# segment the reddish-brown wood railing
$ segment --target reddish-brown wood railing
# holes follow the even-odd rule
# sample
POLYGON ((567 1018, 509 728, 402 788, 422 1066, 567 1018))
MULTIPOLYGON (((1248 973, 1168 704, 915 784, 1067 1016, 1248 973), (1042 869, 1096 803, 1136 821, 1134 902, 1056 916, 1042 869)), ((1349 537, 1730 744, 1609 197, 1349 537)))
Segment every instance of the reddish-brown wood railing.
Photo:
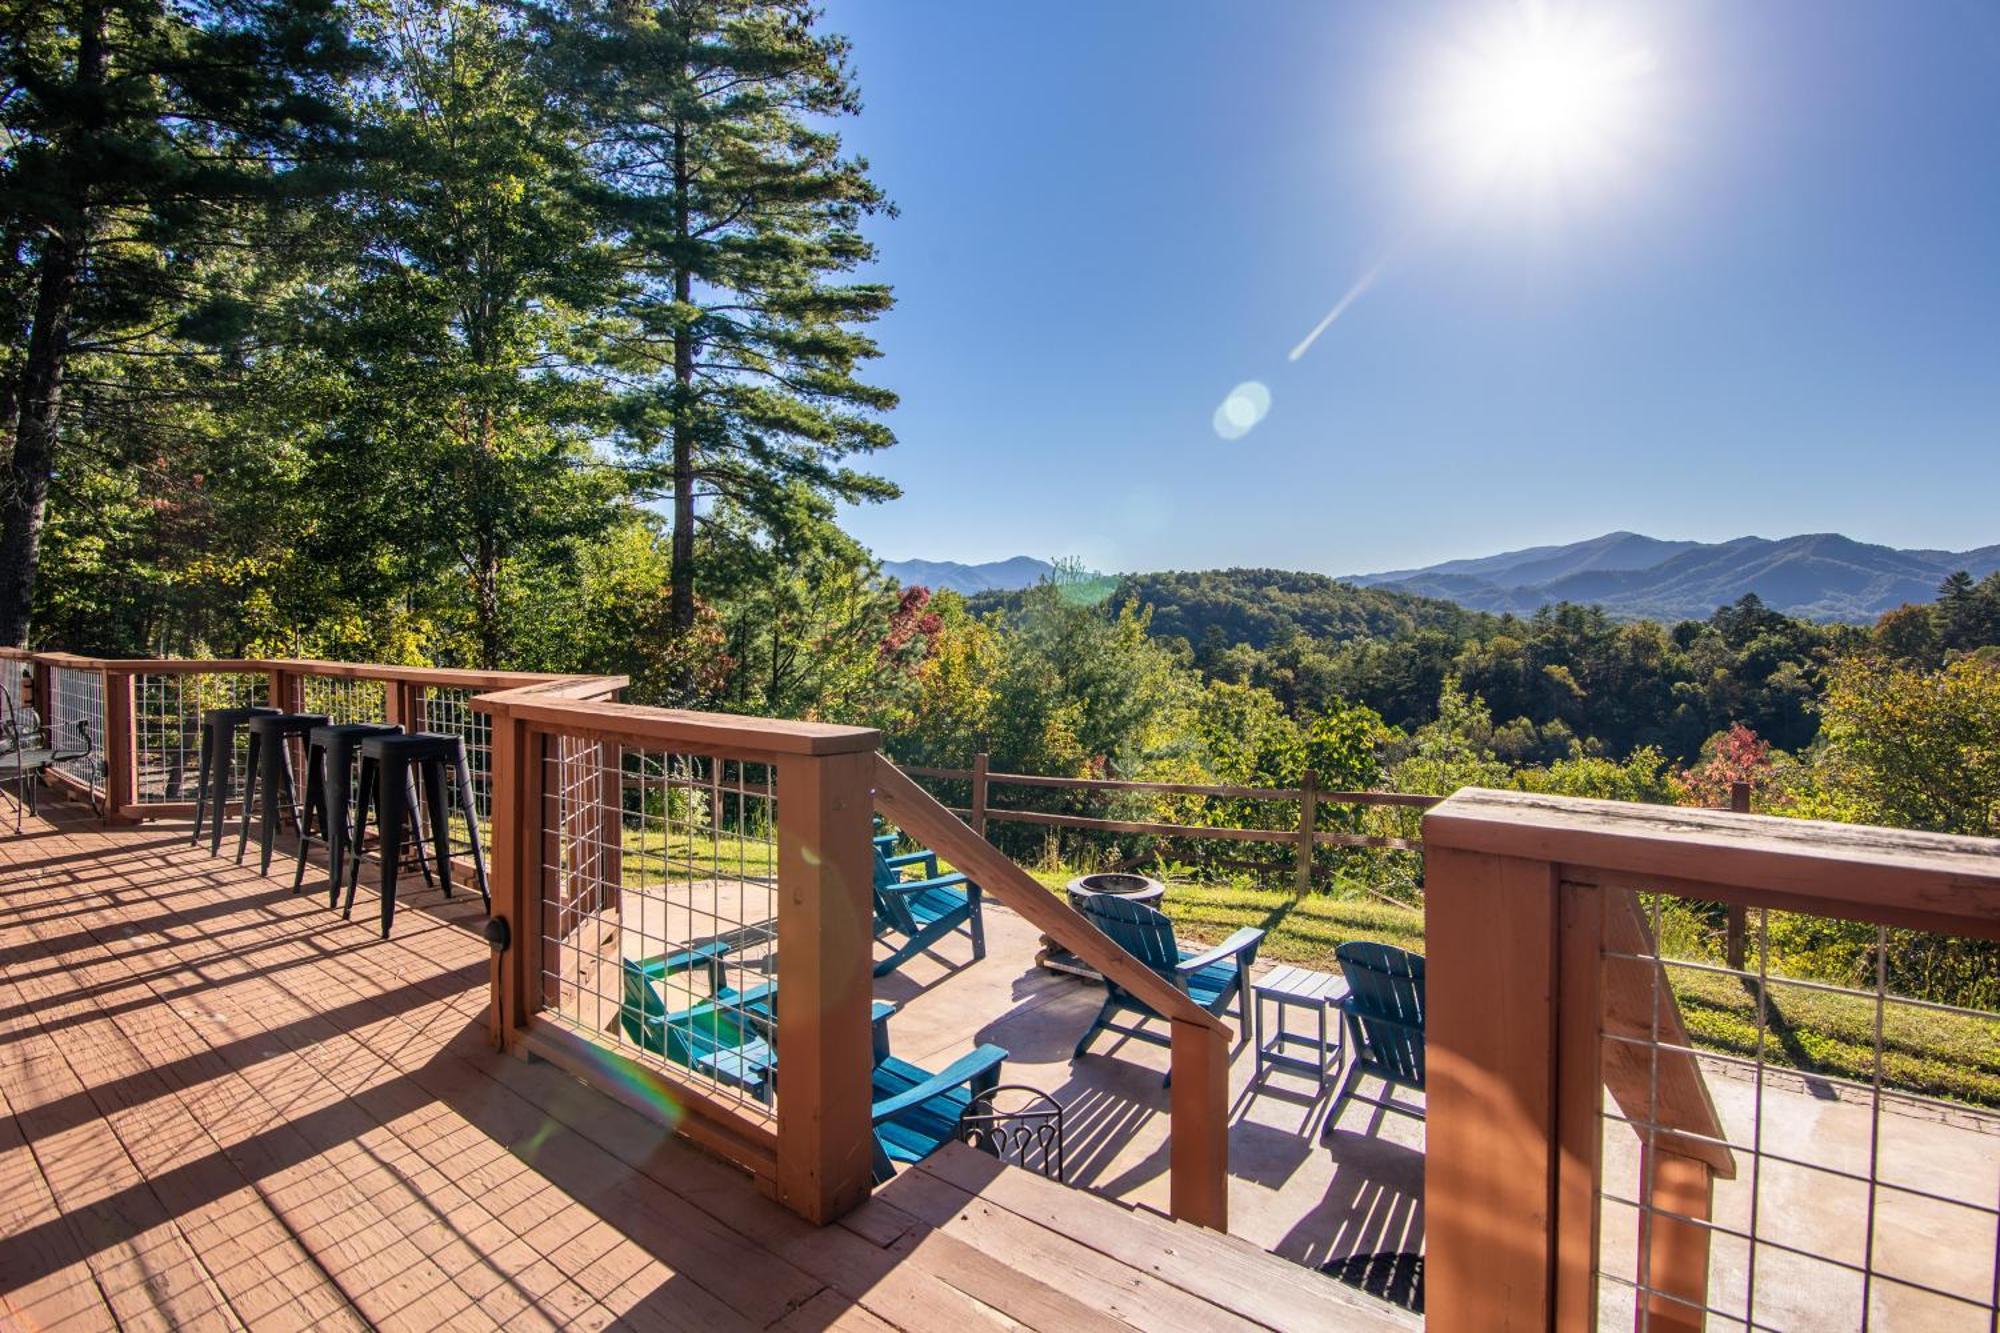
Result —
POLYGON ((1736 1166, 1688 1044, 1671 990, 1644 959, 1655 951, 1637 901, 1640 891, 2000 941, 2000 845, 1988 840, 1753 815, 1466 789, 1425 816, 1428 1104, 1426 1186, 1426 1318, 1439 1331, 1509 1328, 1596 1329, 1603 1100, 1607 1089, 1628 1120, 1663 1131, 1640 1168, 1654 1195, 1654 1226, 1642 1229, 1649 1283, 1638 1310, 1643 1327, 1700 1328, 1709 1280, 1708 1208, 1713 1179, 1730 1177, 1736 1166), (1648 1059, 1620 1053, 1619 1038, 1644 1040, 1648 1059))

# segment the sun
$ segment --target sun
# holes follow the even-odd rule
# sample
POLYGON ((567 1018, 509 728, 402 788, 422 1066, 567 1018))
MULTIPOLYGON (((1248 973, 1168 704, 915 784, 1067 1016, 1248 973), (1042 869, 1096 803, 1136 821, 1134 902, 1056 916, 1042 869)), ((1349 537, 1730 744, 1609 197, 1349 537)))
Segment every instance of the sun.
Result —
POLYGON ((1508 10, 1485 30, 1451 50, 1439 65, 1435 83, 1434 137, 1445 147, 1456 171, 1482 183, 1566 184, 1616 171, 1627 161, 1636 138, 1644 131, 1655 61, 1649 49, 1606 25, 1598 8, 1561 12, 1549 4, 1525 4, 1508 10))

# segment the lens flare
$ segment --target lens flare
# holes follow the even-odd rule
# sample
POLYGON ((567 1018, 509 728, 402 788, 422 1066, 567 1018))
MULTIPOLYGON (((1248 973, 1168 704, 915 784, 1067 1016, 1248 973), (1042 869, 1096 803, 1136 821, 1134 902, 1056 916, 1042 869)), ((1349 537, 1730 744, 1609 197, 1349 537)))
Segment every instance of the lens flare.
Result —
POLYGON ((1253 380, 1241 383, 1231 390, 1214 411, 1213 424, 1214 431, 1222 440, 1234 440, 1242 438, 1258 425, 1268 412, 1271 404, 1271 393, 1263 383, 1253 380))

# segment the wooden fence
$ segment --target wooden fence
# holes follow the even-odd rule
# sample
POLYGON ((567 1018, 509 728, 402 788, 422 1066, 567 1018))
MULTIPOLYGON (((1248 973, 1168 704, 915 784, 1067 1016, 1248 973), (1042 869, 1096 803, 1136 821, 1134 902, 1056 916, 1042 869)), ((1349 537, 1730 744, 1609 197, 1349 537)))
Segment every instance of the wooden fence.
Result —
POLYGON ((1321 846, 1422 852, 1422 839, 1321 829, 1320 807, 1331 804, 1357 807, 1430 809, 1444 798, 1429 795, 1367 790, 1329 790, 1320 788, 1316 774, 1308 770, 1298 788, 1271 788, 1229 785, 1075 778, 990 771, 989 755, 980 752, 969 769, 906 766, 901 770, 912 777, 970 783, 969 806, 949 808, 983 838, 989 823, 1006 822, 1074 829, 1093 833, 1143 836, 1192 841, 1222 841, 1287 845, 1295 849, 1295 885, 1301 893, 1311 888, 1312 850, 1321 846), (1281 829, 1229 827, 1111 819, 992 805, 991 797, 994 786, 1117 794, 1185 795, 1221 799, 1291 803, 1299 807, 1294 827, 1281 829))

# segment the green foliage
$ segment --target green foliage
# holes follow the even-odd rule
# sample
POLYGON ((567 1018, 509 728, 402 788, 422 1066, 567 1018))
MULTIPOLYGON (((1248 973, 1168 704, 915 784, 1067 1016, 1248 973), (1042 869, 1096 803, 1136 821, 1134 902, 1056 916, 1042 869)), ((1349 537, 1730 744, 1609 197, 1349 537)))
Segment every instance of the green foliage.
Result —
POLYGON ((1824 755, 1819 765, 1813 812, 1865 822, 1987 837, 2000 836, 2000 666, 1975 657, 1962 657, 1935 671, 1859 656, 1834 664, 1822 704, 1824 755))

